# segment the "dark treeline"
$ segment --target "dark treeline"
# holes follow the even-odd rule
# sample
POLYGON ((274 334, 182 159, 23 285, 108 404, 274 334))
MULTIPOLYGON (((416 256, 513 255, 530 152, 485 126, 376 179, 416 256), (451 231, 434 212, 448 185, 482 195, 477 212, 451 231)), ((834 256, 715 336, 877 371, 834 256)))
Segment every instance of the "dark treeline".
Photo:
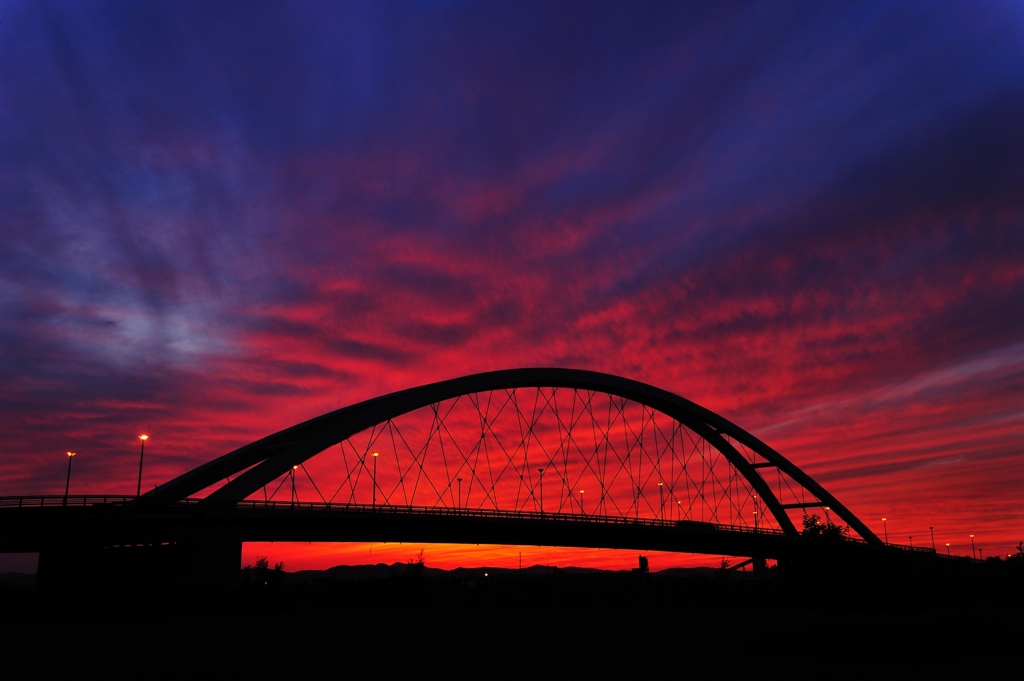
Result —
POLYGON ((340 567, 322 571, 286 572, 285 565, 263 558, 241 570, 238 585, 224 587, 132 586, 101 585, 68 589, 39 589, 25 585, 0 584, 0 598, 7 612, 58 613, 65 610, 163 615, 181 611, 245 612, 254 608, 272 612, 300 612, 309 617, 346 610, 415 609, 445 610, 558 609, 562 608, 673 611, 701 606, 795 611, 822 608, 877 611, 910 610, 923 612, 953 608, 997 608, 1024 604, 1024 561, 937 561, 933 559, 910 563, 853 565, 846 562, 823 560, 770 568, 757 572, 730 570, 725 562, 720 569, 671 570, 649 573, 644 570, 608 571, 537 566, 526 569, 464 568, 448 571, 430 568, 420 559, 405 564, 340 567))

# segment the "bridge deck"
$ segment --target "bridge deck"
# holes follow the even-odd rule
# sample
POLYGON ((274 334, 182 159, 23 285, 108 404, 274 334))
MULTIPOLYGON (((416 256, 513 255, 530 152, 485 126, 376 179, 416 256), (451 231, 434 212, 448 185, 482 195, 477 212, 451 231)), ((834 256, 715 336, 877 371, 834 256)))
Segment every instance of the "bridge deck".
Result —
MULTIPOLYGON (((149 546, 189 541, 199 537, 221 536, 238 542, 257 541, 343 542, 366 541, 536 545, 647 550, 780 558, 799 550, 804 541, 775 530, 666 519, 628 518, 566 513, 558 514, 521 511, 410 507, 377 505, 247 501, 223 504, 194 498, 173 505, 152 505, 131 496, 33 497, 0 497, 0 552, 34 552, 56 545, 149 546)), ((865 542, 849 540, 842 543, 850 548, 867 546, 865 542)))

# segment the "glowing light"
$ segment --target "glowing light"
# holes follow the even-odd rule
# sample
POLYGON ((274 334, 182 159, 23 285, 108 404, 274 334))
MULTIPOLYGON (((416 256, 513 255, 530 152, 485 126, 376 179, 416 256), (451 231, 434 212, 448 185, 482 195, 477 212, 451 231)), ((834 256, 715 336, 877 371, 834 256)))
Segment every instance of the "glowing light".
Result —
POLYGON ((140 451, 140 459, 138 476, 136 497, 141 496, 141 483, 143 467, 144 451, 145 442, 149 439, 149 434, 142 434, 137 437, 141 440, 140 451))

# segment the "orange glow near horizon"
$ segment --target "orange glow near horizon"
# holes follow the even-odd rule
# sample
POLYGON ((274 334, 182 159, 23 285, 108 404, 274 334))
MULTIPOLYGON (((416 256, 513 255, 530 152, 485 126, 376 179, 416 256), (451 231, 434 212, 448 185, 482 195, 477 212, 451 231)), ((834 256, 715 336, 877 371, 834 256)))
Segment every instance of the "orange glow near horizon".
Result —
POLYGON ((254 564, 259 557, 268 557, 270 563, 283 562, 285 571, 321 570, 340 565, 353 565, 406 563, 416 558, 422 549, 427 567, 449 570, 461 567, 483 567, 513 569, 531 567, 535 565, 559 567, 580 567, 610 570, 628 570, 638 567, 638 555, 647 556, 652 572, 675 567, 720 567, 724 559, 733 565, 746 559, 741 557, 609 549, 590 549, 529 546, 434 544, 418 543, 333 543, 253 542, 243 544, 241 566, 254 564))

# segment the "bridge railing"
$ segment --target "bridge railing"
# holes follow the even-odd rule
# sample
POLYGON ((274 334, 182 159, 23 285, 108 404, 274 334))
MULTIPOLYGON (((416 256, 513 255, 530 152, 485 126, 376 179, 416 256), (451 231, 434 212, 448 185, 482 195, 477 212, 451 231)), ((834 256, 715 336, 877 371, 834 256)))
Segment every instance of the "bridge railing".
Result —
MULTIPOLYGON (((236 502, 213 502, 203 499, 190 498, 178 502, 177 506, 195 506, 201 503, 207 507, 257 510, 347 512, 516 519, 555 521, 588 522, 637 526, 635 525, 724 530, 738 532, 782 535, 779 530, 722 524, 698 521, 646 518, 633 518, 595 514, 491 509, 455 509, 447 507, 439 507, 357 504, 336 504, 320 502, 261 501, 255 500, 236 502)), ((84 507, 102 505, 127 506, 137 504, 139 497, 132 495, 32 495, 0 497, 0 508, 84 507)))
MULTIPOLYGON (((243 510, 298 511, 368 513, 527 520, 637 526, 674 527, 683 529, 779 536, 786 534, 779 529, 735 525, 700 521, 612 516, 596 514, 490 509, 462 509, 446 507, 436 507, 313 502, 248 500, 239 502, 214 502, 204 499, 189 498, 178 502, 178 506, 192 507, 202 503, 207 507, 243 510)), ((0 497, 0 508, 85 507, 102 505, 113 506, 134 506, 140 498, 133 495, 36 495, 0 497)), ((889 544, 890 548, 917 553, 935 553, 929 548, 889 544)), ((846 538, 847 542, 867 544, 862 538, 846 538)))
POLYGON ((125 504, 135 501, 137 497, 130 495, 71 495, 67 496, 59 495, 36 495, 34 496, 12 496, 0 497, 0 508, 28 508, 51 507, 77 507, 114 504, 125 504))
MULTIPOLYGON (((379 504, 375 506, 371 504, 245 500, 241 502, 211 502, 201 499, 186 499, 179 503, 191 505, 201 503, 208 505, 220 505, 233 508, 257 510, 261 509, 289 511, 340 511, 378 513, 520 519, 549 521, 594 522, 619 525, 672 527, 777 536, 786 536, 784 531, 776 529, 700 521, 629 517, 594 514, 486 509, 459 509, 447 507, 426 507, 379 504)), ((931 549, 890 544, 892 548, 915 552, 931 552, 931 549)), ((867 541, 858 537, 844 537, 844 543, 868 545, 867 541)))
POLYGON ((483 509, 456 509, 448 507, 433 507, 357 504, 348 503, 336 504, 318 502, 262 501, 256 500, 218 503, 197 499, 187 499, 180 503, 192 505, 202 502, 209 507, 221 505, 226 508, 252 510, 368 513, 502 519, 511 519, 562 522, 581 522, 636 526, 673 527, 698 530, 724 531, 766 535, 785 535, 782 531, 769 528, 756 528, 699 521, 628 517, 578 513, 559 513, 519 510, 483 509))
POLYGON ((893 543, 886 545, 888 546, 899 549, 903 551, 917 553, 922 553, 940 555, 933 549, 929 547, 913 546, 893 543))

